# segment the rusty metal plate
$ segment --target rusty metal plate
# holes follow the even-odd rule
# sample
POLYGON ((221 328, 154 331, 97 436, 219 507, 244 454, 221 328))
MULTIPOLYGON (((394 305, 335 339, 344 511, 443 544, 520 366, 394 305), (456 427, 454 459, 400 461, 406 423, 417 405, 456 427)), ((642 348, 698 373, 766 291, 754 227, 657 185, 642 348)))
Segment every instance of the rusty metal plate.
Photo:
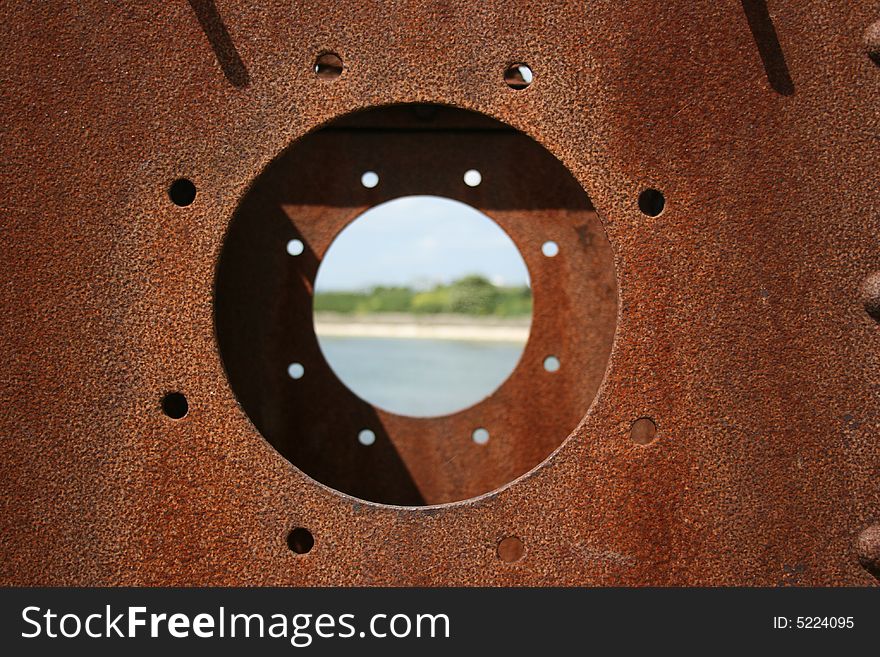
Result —
MULTIPOLYGON (((76 3, 16 3, 3 8, 3 215, 0 256, 4 279, 0 436, 0 584, 585 585, 866 585, 876 580, 880 513, 880 390, 878 136, 877 8, 870 2, 769 1, 665 3, 379 2, 288 3, 197 0, 116 5, 95 0, 76 3), (444 467, 442 450, 422 454, 404 421, 380 414, 387 465, 399 456, 415 489, 356 490, 361 496, 428 506, 391 506, 338 492, 361 479, 342 468, 339 481, 321 474, 320 453, 276 437, 300 435, 282 416, 280 434, 255 416, 224 343, 223 314, 259 301, 224 292, 223 273, 234 231, 258 242, 274 228, 304 235, 317 261, 334 233, 367 206, 413 189, 459 197, 484 210, 510 232, 532 269, 546 266, 533 251, 549 230, 559 238, 562 276, 536 288, 535 356, 556 340, 580 367, 554 392, 521 369, 486 404, 517 446, 486 461, 460 447, 462 464, 444 467), (479 113, 487 119, 454 119, 417 136, 442 152, 429 179, 407 145, 419 116, 394 119, 399 133, 346 116, 371 107, 428 103, 479 113), (367 156, 412 173, 369 198, 345 185, 367 156), (477 197, 443 180, 460 180, 462 154, 479 158, 488 175, 477 197), (171 202, 167 190, 180 177, 195 182, 196 198, 183 208, 171 202), (577 245, 583 224, 596 245, 607 239, 608 269, 577 245), (171 391, 186 395, 189 413, 177 421, 163 413, 162 398, 171 391), (282 213, 256 219, 252 235, 239 224, 255 198, 282 213), (505 69, 527 62, 535 80, 519 90, 505 84, 505 69), (271 182, 288 165, 311 183, 300 189, 271 182), (333 52, 343 64, 338 76, 314 69, 318 56, 333 52), (661 191, 666 204, 659 214, 638 201, 648 188, 661 191), (582 200, 567 212, 566 193, 540 200, 548 180, 582 200), (489 182, 518 176, 536 184, 521 189, 489 182), (597 317, 578 306, 604 299, 597 317), (348 129, 318 131, 341 117, 348 129)), ((306 342, 309 327, 296 295, 308 290, 309 272, 286 271, 287 319, 306 342)), ((333 392, 322 406, 291 397, 315 422, 349 405, 333 392)), ((453 440, 465 420, 424 428, 453 440)), ((256 259, 257 271, 270 276, 284 266, 256 259)), ((271 340, 257 345, 265 358, 277 355, 271 340)), ((272 313, 242 318, 274 326, 272 313)))

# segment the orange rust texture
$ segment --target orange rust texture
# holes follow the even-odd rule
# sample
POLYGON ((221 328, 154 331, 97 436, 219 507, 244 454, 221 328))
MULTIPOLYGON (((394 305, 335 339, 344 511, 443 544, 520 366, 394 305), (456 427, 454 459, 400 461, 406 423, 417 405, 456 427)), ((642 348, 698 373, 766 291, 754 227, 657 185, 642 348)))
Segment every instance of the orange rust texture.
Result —
MULTIPOLYGON (((855 536, 880 519, 880 328, 863 307, 860 286, 879 267, 880 201, 877 194, 880 69, 865 52, 864 30, 877 19, 875 3, 784 0, 765 2, 512 2, 326 2, 304 8, 280 1, 154 2, 118 5, 86 0, 78 3, 8 3, 3 10, 3 189, 0 268, 4 272, 0 388, 0 584, 585 585, 870 584, 855 547, 855 536), (514 484, 475 500, 427 508, 390 507, 356 500, 320 485, 283 457, 252 425, 227 379, 215 334, 215 279, 224 237, 247 190, 286 147, 337 117, 373 106, 417 102, 440 103, 487 114, 536 140, 568 169, 592 201, 609 240, 617 282, 618 324, 600 392, 556 451, 514 484), (186 209, 171 205, 165 190, 179 176, 194 180, 199 196, 186 209), (331 82, 315 78, 314 57, 328 49, 340 54, 345 71, 331 82), (527 90, 511 90, 502 79, 507 64, 526 61, 536 75, 527 90), (161 413, 160 398, 171 389, 186 393, 191 411, 176 422, 161 413), (637 197, 648 186, 664 192, 666 209, 653 219, 639 212, 637 197), (645 447, 631 443, 630 426, 641 416, 656 422, 657 437, 645 447), (310 529, 315 545, 306 555, 290 551, 285 536, 297 526, 310 529), (522 559, 499 559, 498 544, 510 535, 523 541, 522 559)), ((560 322, 566 340, 576 344, 581 327, 560 322)), ((430 484, 438 496, 456 494, 442 481, 430 484)), ((545 408, 540 388, 524 405, 545 408)), ((541 432, 558 419, 534 418, 541 432)), ((489 471, 482 486, 507 475, 489 471)))

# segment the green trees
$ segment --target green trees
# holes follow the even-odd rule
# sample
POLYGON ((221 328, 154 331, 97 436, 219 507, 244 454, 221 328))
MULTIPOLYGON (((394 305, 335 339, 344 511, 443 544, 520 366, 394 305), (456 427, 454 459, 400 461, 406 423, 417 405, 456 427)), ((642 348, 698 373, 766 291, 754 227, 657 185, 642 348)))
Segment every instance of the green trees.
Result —
POLYGON ((501 295, 501 291, 485 278, 477 275, 471 275, 463 278, 451 284, 449 299, 449 312, 470 315, 489 315, 494 313, 501 295))
POLYGON ((530 315, 532 305, 531 292, 527 286, 507 287, 496 286, 483 276, 470 275, 446 285, 439 285, 429 290, 417 292, 407 287, 376 287, 366 292, 326 292, 316 294, 314 298, 314 311, 362 314, 390 312, 424 314, 452 313, 456 314, 505 317, 530 315))

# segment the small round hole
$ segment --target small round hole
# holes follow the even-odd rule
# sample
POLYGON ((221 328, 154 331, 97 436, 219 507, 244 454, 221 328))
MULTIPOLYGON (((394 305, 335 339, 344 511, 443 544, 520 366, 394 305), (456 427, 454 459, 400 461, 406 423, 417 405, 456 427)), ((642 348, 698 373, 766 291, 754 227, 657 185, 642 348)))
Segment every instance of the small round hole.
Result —
POLYGON ((543 363, 544 369, 548 372, 557 372, 560 368, 560 361, 557 357, 553 356, 549 356, 544 359, 543 363))
POLYGON ((187 415, 188 411, 188 403, 186 397, 181 393, 175 391, 164 396, 161 403, 163 412, 170 418, 175 419, 181 419, 187 415))
POLYGON ((168 189, 168 194, 172 202, 176 205, 182 207, 188 206, 193 203, 196 196, 196 187, 190 180, 182 178, 174 181, 168 189))
POLYGON ((520 90, 527 88, 532 83, 533 77, 533 73, 530 67, 523 63, 516 63, 507 68, 504 75, 504 80, 511 89, 520 90))
POLYGON ((364 429, 359 432, 358 436, 358 440, 361 445, 368 446, 374 444, 376 438, 375 434, 372 430, 364 429))
POLYGON ((504 562, 511 563, 518 561, 524 556, 524 544, 520 538, 513 536, 509 536, 498 542, 496 551, 499 558, 504 562))
POLYGON ((476 187, 480 185, 482 179, 481 174, 477 169, 471 169, 466 171, 463 178, 466 185, 470 187, 476 187))
POLYGON ((661 192, 655 189, 645 189, 639 196, 638 202, 641 212, 648 216, 654 217, 658 216, 663 212, 665 205, 665 197, 661 192))
POLYGON ((543 254, 547 257, 555 257, 559 252, 559 248, 558 244, 552 241, 547 241, 542 245, 541 249, 543 254))
POLYGON ((361 179, 361 184, 366 188, 374 188, 378 185, 379 181, 379 177, 377 173, 373 171, 367 171, 362 174, 361 179))
POLYGON ((484 428, 478 428, 473 431, 472 436, 473 442, 479 445, 483 445, 487 443, 489 439, 489 432, 484 428))
POLYGON ((302 241, 298 239, 292 239, 287 242, 286 249, 288 254, 292 256, 296 256, 301 255, 304 251, 304 245, 302 241))
POLYGON ((301 379, 304 375, 304 366, 298 362, 294 362, 289 365, 287 369, 287 372, 290 378, 296 380, 301 379))
POLYGON ((287 537, 287 543, 290 550, 297 554, 306 554, 311 551, 314 545, 314 538, 310 531, 305 528, 299 527, 292 530, 287 537))
POLYGON ((646 445, 650 443, 656 438, 657 430, 656 424, 651 418, 643 417, 636 420, 631 426, 630 435, 632 441, 639 445, 646 445))
POLYGON ((340 57, 336 53, 328 52, 320 55, 316 60, 314 66, 314 71, 317 77, 322 80, 333 80, 337 78, 342 74, 343 68, 343 63, 340 57))

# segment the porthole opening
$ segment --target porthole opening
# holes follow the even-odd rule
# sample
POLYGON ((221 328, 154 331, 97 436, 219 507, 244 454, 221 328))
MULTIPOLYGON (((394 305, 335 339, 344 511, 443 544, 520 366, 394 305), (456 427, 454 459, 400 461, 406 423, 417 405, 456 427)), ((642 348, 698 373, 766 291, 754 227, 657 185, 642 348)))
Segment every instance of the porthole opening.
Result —
MULTIPOLYGON (((255 430, 300 472, 331 488, 361 500, 407 506, 455 502, 491 492, 531 470, 558 449, 583 419, 603 379, 615 332, 617 292, 613 253, 598 213, 581 185, 557 158, 529 136, 486 115, 440 105, 394 105, 346 115, 304 135, 284 149, 247 185, 227 228, 218 259, 214 299, 216 339, 229 385, 246 418, 244 431, 255 430), (564 376, 553 372, 553 358, 564 356, 564 376)), ((231 412, 230 424, 244 420, 231 412)))

